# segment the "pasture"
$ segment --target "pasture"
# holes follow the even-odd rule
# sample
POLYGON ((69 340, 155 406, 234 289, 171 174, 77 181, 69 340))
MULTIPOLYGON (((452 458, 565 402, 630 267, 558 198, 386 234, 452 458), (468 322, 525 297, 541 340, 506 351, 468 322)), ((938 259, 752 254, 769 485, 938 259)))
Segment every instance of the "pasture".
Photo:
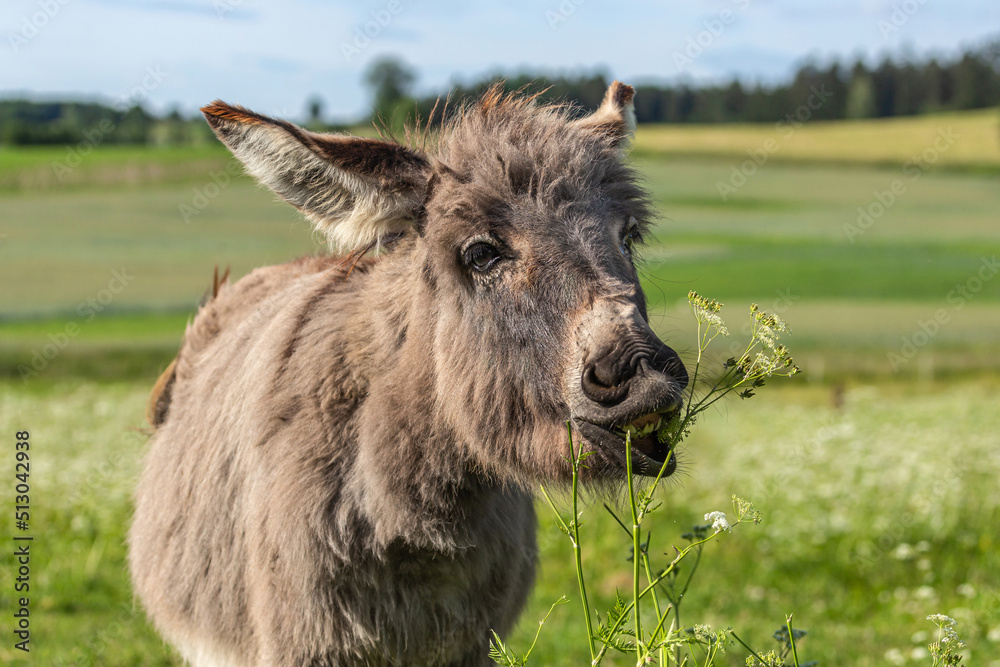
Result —
MULTIPOLYGON (((708 545, 683 609, 684 622, 731 626, 756 647, 771 648, 770 634, 794 611, 796 625, 809 631, 799 655, 824 665, 930 664, 925 647, 932 639, 928 613, 955 617, 968 647, 967 664, 1000 665, 1000 502, 1000 414, 1000 265, 1000 143, 995 112, 801 127, 736 187, 733 174, 774 127, 640 128, 634 156, 662 216, 644 258, 643 276, 654 329, 683 354, 692 347, 692 321, 682 303, 689 288, 721 301, 735 338, 750 301, 777 312, 792 328, 787 343, 805 373, 746 402, 730 402, 699 424, 683 451, 681 474, 660 491, 665 506, 653 518, 653 548, 666 553, 708 511, 728 509, 732 493, 755 500, 765 519, 708 545), (933 163, 908 171, 904 164, 951 124, 959 138, 933 163)), ((322 249, 295 212, 228 168, 229 158, 219 147, 165 150, 95 149, 61 182, 51 166, 66 150, 0 151, 0 409, 10 440, 15 430, 30 429, 33 448, 32 664, 179 665, 133 605, 124 563, 130 496, 143 450, 143 407, 152 383, 171 357, 216 265, 231 266, 234 274, 322 249)), ((558 607, 542 631, 533 664, 584 664, 588 661, 568 543, 540 504, 541 567, 537 587, 510 646, 524 651, 549 605, 565 593, 572 603, 558 607)), ((630 586, 629 539, 596 502, 585 514, 583 555, 597 609, 606 611, 617 589, 630 586)), ((3 550, 1 604, 12 605, 11 552, 3 550)), ((4 664, 23 664, 7 642, 0 649, 4 664)), ((743 665, 744 651, 733 649, 724 664, 743 665)))

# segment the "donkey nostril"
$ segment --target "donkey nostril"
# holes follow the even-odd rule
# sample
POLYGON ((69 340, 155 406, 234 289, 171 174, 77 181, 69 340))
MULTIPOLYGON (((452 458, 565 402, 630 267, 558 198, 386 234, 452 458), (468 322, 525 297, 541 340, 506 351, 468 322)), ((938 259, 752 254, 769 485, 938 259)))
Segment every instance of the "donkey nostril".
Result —
POLYGON ((621 379, 617 370, 615 361, 611 355, 605 355, 588 369, 592 381, 604 387, 612 387, 621 383, 621 379))
POLYGON ((628 394, 627 384, 617 382, 606 374, 607 368, 601 369, 600 363, 597 364, 588 364, 583 372, 581 380, 581 387, 586 397, 595 402, 609 406, 621 403, 628 394))
POLYGON ((607 388, 608 384, 599 378, 595 366, 589 366, 585 371, 583 381, 585 386, 587 385, 607 388))

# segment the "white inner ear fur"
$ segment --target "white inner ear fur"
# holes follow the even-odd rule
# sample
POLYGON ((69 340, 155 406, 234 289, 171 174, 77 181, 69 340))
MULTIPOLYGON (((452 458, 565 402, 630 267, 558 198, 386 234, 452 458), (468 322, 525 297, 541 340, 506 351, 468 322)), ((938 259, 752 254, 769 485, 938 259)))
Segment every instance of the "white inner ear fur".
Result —
POLYGON ((602 125, 623 125, 623 132, 618 136, 617 143, 619 148, 626 150, 630 147, 635 135, 637 124, 633 101, 630 99, 627 103, 620 105, 615 102, 615 94, 617 84, 613 84, 609 89, 602 103, 591 115, 575 121, 579 126, 591 129, 600 130, 602 125))
POLYGON ((368 179, 340 168, 320 157, 279 125, 232 123, 227 141, 235 156, 242 162, 249 173, 301 211, 330 242, 342 250, 351 250, 381 241, 385 236, 405 229, 413 224, 413 213, 419 204, 418 194, 389 192, 368 179))
POLYGON ((625 144, 631 144, 635 136, 637 128, 637 121, 634 107, 634 103, 630 101, 624 106, 623 115, 626 127, 626 137, 624 141, 625 144))

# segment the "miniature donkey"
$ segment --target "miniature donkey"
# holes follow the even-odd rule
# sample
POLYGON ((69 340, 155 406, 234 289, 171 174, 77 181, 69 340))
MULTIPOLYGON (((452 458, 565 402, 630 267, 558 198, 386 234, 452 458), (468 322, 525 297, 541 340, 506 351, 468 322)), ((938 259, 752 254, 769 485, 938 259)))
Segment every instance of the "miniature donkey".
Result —
MULTIPOLYGON (((651 205, 623 154, 634 129, 633 88, 614 82, 598 110, 587 116, 495 88, 448 119, 424 151, 389 141, 316 133, 218 101, 202 109, 211 127, 253 176, 303 212, 329 239, 350 250, 381 246, 379 258, 311 257, 254 271, 234 284, 220 284, 188 327, 178 357, 158 384, 151 402, 154 433, 139 486, 130 540, 130 565, 136 593, 160 632, 194 665, 487 665, 490 631, 510 631, 533 583, 536 555, 533 487, 569 478, 567 423, 588 457, 586 474, 597 484, 624 479, 626 450, 621 428, 647 424, 677 411, 688 376, 679 358, 650 329, 632 253, 650 224, 651 205)), ((655 437, 633 439, 632 468, 645 475, 674 471, 676 459, 655 437)))

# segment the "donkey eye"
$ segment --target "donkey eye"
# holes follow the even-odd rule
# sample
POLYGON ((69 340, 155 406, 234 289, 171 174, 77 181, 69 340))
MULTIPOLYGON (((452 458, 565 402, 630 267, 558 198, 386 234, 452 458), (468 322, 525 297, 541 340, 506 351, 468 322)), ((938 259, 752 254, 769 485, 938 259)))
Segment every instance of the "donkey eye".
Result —
POLYGON ((629 257, 631 254, 633 246, 638 236, 638 226, 634 217, 631 217, 628 223, 620 245, 620 251, 624 256, 629 257))
POLYGON ((621 242, 620 249, 623 255, 627 256, 631 254, 633 243, 634 245, 634 237, 635 235, 633 231, 628 231, 621 242))
POLYGON ((476 271, 481 273, 489 270, 501 257, 499 251, 493 246, 487 243, 480 242, 472 245, 465 252, 465 263, 476 271))

